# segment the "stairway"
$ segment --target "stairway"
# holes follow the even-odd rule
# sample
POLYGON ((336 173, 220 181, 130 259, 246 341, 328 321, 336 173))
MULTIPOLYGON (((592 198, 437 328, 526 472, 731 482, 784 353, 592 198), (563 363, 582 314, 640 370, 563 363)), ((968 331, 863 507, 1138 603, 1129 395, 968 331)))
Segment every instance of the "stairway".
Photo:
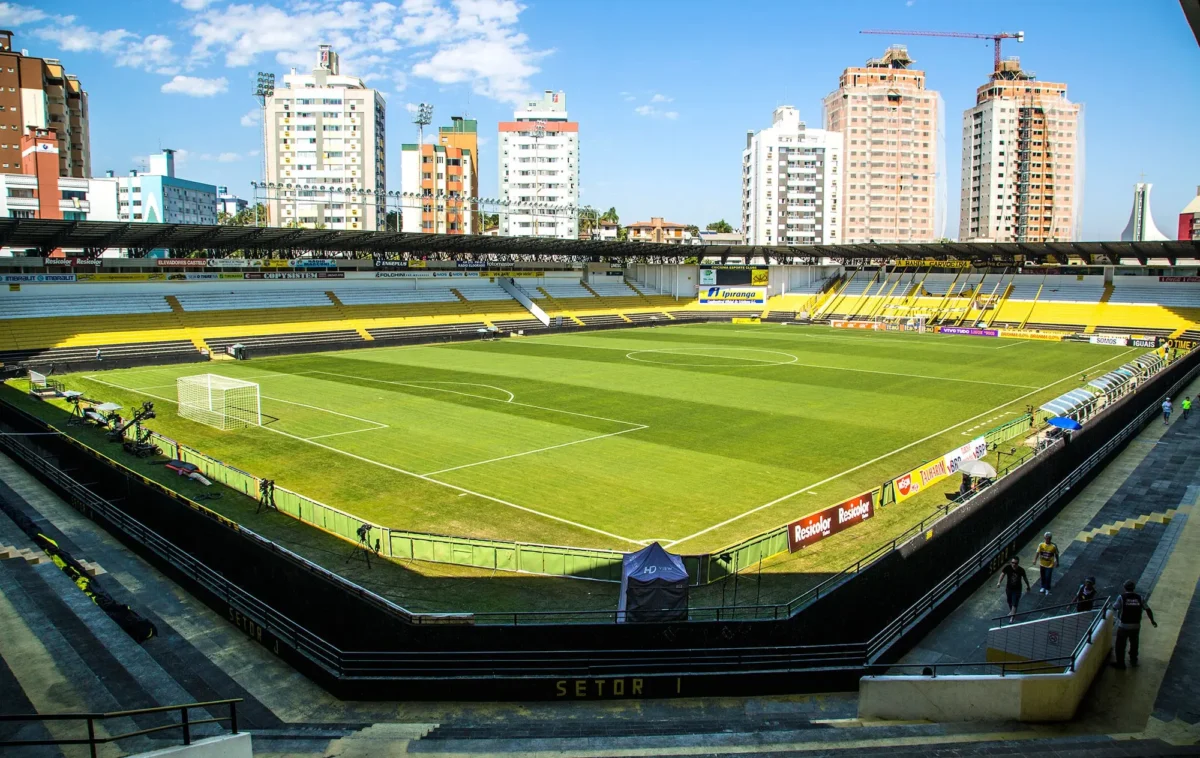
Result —
MULTIPOLYGON (((333 291, 326 291, 325 294, 334 306, 342 320, 344 321, 356 331, 360 337, 367 341, 374 341, 374 337, 369 332, 359 321, 355 319, 345 310, 346 306, 340 300, 333 291)), ((458 296, 465 302, 460 293, 458 296)))
POLYGON ((1102 314, 1104 313, 1106 304, 1110 302, 1112 296, 1114 291, 1114 285, 1110 282, 1105 284, 1103 293, 1097 305, 1093 311, 1093 315, 1089 323, 1084 330, 1084 334, 1093 334, 1103 318, 1102 314))
POLYGON ((553 309, 558 312, 556 315, 561 315, 565 320, 569 320, 580 326, 586 325, 580 319, 568 310, 542 287, 537 287, 538 292, 540 292, 553 309))
POLYGON ((168 295, 164 297, 170 308, 179 327, 193 344, 199 352, 207 352, 211 357, 214 353, 197 331, 188 326, 187 322, 184 316, 186 312, 175 295, 168 295))

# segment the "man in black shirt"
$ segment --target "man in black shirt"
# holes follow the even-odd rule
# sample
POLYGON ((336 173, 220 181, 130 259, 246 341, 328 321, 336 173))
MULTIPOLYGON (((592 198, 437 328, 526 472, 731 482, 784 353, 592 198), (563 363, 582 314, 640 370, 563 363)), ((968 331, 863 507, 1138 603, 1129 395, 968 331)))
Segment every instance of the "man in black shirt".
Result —
POLYGON ((1017 612, 1022 592, 1022 581, 1026 590, 1031 590, 1025 570, 1019 564, 1019 558, 1015 556, 1001 570, 1001 576, 997 583, 997 587, 1002 583, 1006 583, 1005 590, 1007 603, 1010 610, 1010 619, 1014 617, 1017 612))
POLYGON ((1093 610, 1095 601, 1097 594, 1094 577, 1087 577, 1081 585, 1078 590, 1074 600, 1076 604, 1076 611, 1081 612, 1093 610))
POLYGON ((1128 643, 1130 665, 1136 667, 1138 663, 1138 653, 1141 616, 1144 611, 1153 626, 1157 627, 1153 612, 1143 598, 1135 590, 1135 581, 1129 580, 1124 583, 1124 591, 1118 597, 1114 607, 1117 621, 1116 644, 1116 668, 1125 669, 1125 650, 1128 643))

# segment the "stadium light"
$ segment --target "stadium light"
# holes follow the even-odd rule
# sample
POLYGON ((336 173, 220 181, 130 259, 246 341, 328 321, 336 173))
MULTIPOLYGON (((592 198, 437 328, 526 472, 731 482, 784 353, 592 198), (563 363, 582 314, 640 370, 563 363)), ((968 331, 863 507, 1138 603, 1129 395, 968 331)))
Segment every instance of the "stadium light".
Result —
POLYGON ((423 128, 432 123, 432 115, 434 107, 432 104, 424 103, 420 103, 414 113, 413 123, 418 126, 418 151, 421 150, 419 146, 423 144, 423 128))

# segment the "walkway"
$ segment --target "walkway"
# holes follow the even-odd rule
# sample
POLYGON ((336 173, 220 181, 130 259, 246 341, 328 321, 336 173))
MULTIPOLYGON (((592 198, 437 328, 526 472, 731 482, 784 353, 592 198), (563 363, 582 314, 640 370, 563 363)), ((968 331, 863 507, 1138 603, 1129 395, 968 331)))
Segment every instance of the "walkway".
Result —
MULTIPOLYGON (((1176 416, 1169 427, 1156 419, 1059 513, 1045 530, 1053 533, 1062 555, 1049 596, 1040 595, 1034 558, 1040 535, 1018 550, 1035 591, 1023 597, 1021 612, 1069 603, 1085 577, 1094 576, 1100 596, 1117 594, 1126 580, 1133 579, 1155 613, 1160 627, 1143 626, 1140 667, 1123 671, 1107 666, 1097 678, 1072 730, 1159 737, 1175 745, 1200 743, 1200 630, 1200 513, 1195 510, 1200 503, 1200 415, 1185 421, 1176 416)), ((987 630, 1007 611, 1003 592, 990 580, 903 658, 904 663, 947 663, 985 660, 987 630)), ((1200 380, 1189 387, 1186 394, 1194 395, 1200 388, 1200 380)))

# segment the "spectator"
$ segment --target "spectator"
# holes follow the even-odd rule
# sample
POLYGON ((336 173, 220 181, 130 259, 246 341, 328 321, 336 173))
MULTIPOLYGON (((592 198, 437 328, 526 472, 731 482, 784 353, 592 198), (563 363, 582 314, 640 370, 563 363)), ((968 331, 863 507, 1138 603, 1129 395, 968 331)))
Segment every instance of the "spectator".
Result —
POLYGON ((1095 577, 1087 577, 1077 591, 1074 601, 1076 605, 1076 611, 1081 612, 1094 610, 1094 605, 1096 597, 1095 577))
POLYGON ((1058 565, 1059 553, 1058 547, 1053 543, 1052 534, 1048 531, 1044 536, 1044 540, 1038 547, 1037 557, 1040 573, 1040 594, 1049 595, 1051 590, 1053 569, 1058 565))
POLYGON ((1153 626, 1157 627, 1152 610, 1136 590, 1135 581, 1129 580, 1124 583, 1124 591, 1119 595, 1114 607, 1117 621, 1116 650, 1116 668, 1125 669, 1125 651, 1128 644, 1130 665, 1134 667, 1138 667, 1138 657, 1141 616, 1144 611, 1153 626))
POLYGON ((95 360, 98 361, 102 361, 102 353, 100 348, 97 348, 95 355, 95 360))
POLYGON ((1019 564, 1019 557, 1013 556, 1010 562, 1001 569, 1001 578, 997 581, 997 586, 1006 581, 1005 591, 1007 603, 1010 611, 1009 618, 1013 618, 1017 612, 1022 592, 1022 581, 1026 591, 1031 591, 1026 572, 1019 564))
POLYGON ((1192 402, 1190 397, 1186 396, 1181 402, 1182 412, 1182 418, 1185 422, 1189 418, 1192 402))
POLYGON ((1162 404, 1162 409, 1164 425, 1168 425, 1172 407, 1171 399, 1167 397, 1162 404))

